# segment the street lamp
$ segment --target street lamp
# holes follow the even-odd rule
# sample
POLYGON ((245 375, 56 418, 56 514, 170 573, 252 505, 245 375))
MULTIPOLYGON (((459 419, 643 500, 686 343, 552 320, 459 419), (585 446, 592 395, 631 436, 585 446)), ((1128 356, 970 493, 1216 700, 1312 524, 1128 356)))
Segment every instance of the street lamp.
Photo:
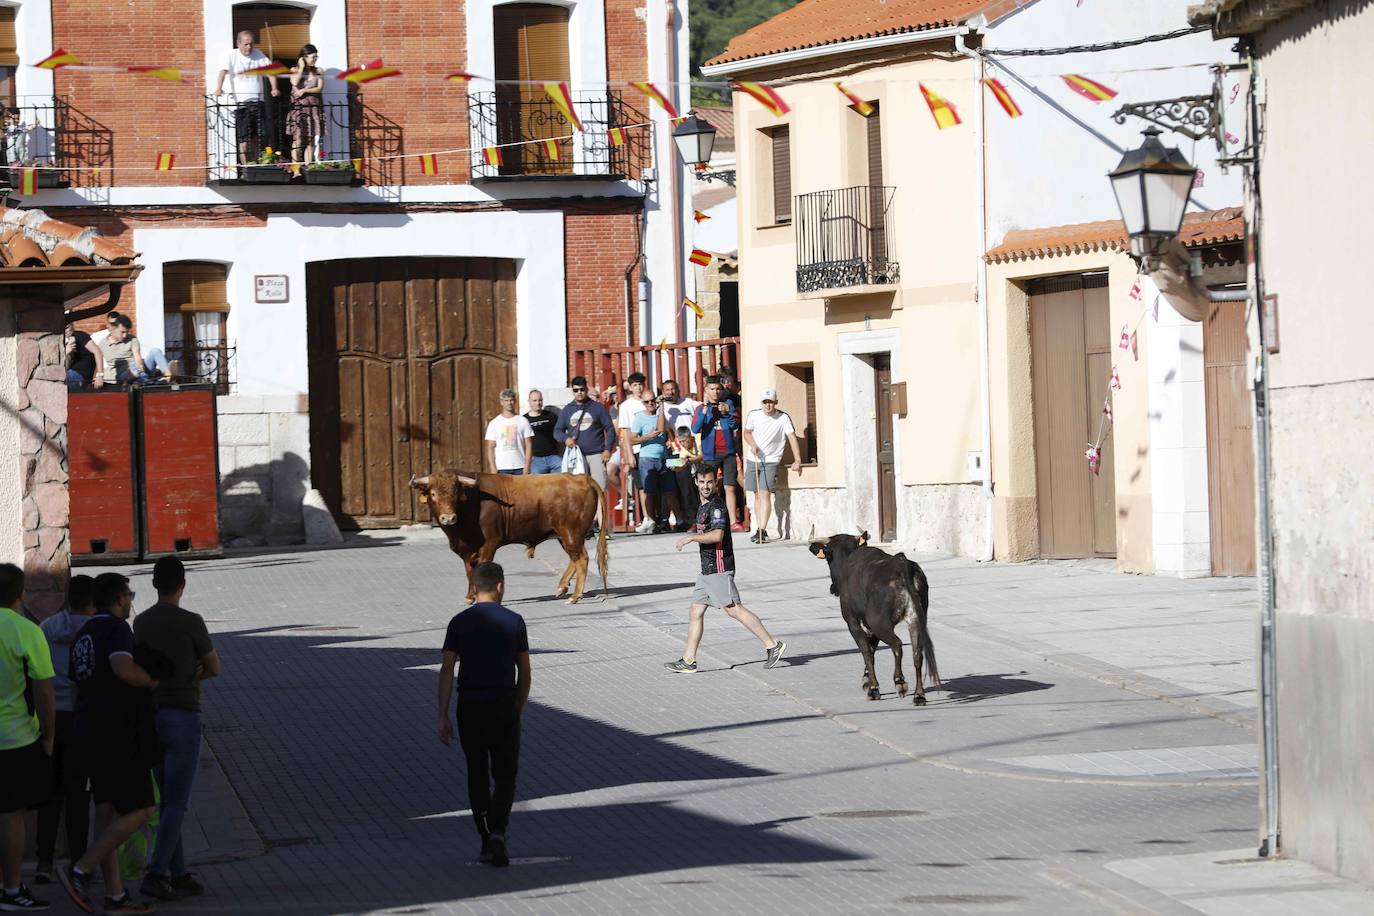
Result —
POLYGON ((716 135, 716 129, 706 121, 697 116, 695 112, 690 112, 673 129, 673 138, 685 163, 694 166, 709 162, 716 135))
POLYGON ((1160 130, 1151 127, 1144 130, 1145 141, 1139 148, 1127 152, 1109 176, 1129 240, 1131 255, 1142 260, 1157 258, 1178 234, 1197 171, 1177 148, 1165 148, 1159 139, 1160 130))

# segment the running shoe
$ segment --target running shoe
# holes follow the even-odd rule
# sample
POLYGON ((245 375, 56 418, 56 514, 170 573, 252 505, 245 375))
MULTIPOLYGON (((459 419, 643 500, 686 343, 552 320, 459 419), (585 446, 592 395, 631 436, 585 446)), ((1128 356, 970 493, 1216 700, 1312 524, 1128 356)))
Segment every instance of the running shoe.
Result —
POLYGON ((665 663, 665 668, 674 673, 697 673, 697 662, 688 663, 681 658, 673 662, 665 663))
POLYGON ((767 650, 765 665, 766 668, 774 668, 781 660, 785 652, 786 644, 780 640, 775 643, 774 647, 767 650))
POLYGON ((746 526, 738 522, 731 525, 731 531, 735 533, 741 533, 746 532, 750 529, 746 526))
POLYGON ((90 896, 91 875, 79 873, 75 870, 74 865, 70 863, 57 872, 58 880, 76 905, 86 913, 95 913, 95 908, 90 896))
POLYGON ((510 861, 504 835, 500 834, 492 834, 489 841, 489 845, 491 853, 491 864, 496 867, 505 867, 509 865, 510 861))
POLYGON ((150 904, 136 900, 127 891, 119 898, 105 896, 102 911, 103 916, 116 916, 116 914, 148 914, 154 912, 154 907, 150 904))
POLYGON ((189 872, 183 875, 173 877, 170 882, 173 889, 180 897, 198 896, 203 894, 205 889, 203 884, 195 873, 189 872))
POLYGON ((640 534, 647 534, 651 532, 655 526, 655 521, 651 518, 645 518, 634 530, 640 534))
POLYGON ((38 863, 34 876, 35 883, 41 884, 52 884, 56 882, 54 864, 50 861, 47 861, 38 863))
POLYGON ((16 893, 12 894, 5 893, 0 889, 0 912, 16 912, 45 911, 50 908, 50 903, 46 900, 33 896, 26 885, 21 883, 16 893))
POLYGON ((140 894, 162 901, 174 901, 180 897, 168 877, 149 873, 143 879, 140 886, 140 894))
POLYGON ((756 543, 762 544, 767 542, 770 539, 766 529, 760 529, 758 533, 756 543))

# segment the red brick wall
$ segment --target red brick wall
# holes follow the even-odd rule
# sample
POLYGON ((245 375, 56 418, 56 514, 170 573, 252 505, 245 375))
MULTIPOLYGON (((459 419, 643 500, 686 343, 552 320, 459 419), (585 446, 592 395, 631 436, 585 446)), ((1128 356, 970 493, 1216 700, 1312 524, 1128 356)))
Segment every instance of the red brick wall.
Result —
MULTIPOLYGON (((647 8, 648 2, 662 2, 662 0, 605 0, 605 8, 608 76, 612 82, 645 80, 649 78, 646 21, 639 18, 634 14, 637 8, 647 8)), ((627 99, 633 107, 642 108, 648 102, 637 92, 631 89, 627 90, 627 99)))

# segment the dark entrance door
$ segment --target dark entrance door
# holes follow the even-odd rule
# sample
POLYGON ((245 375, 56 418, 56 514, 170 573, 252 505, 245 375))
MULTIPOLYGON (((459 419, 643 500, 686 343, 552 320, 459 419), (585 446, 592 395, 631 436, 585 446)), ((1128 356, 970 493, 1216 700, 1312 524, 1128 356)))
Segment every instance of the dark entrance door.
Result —
POLYGON ((874 355, 875 381, 875 430, 877 446, 877 487, 879 514, 880 539, 885 542, 895 541, 896 537, 897 518, 896 505, 895 454, 893 438, 893 411, 890 354, 884 353, 874 355))
POLYGON ((358 528, 391 527, 428 517, 413 498, 408 479, 447 466, 480 471, 485 422, 499 410, 499 391, 516 383, 515 264, 507 259, 394 258, 322 262, 307 264, 312 480, 343 525, 358 528))

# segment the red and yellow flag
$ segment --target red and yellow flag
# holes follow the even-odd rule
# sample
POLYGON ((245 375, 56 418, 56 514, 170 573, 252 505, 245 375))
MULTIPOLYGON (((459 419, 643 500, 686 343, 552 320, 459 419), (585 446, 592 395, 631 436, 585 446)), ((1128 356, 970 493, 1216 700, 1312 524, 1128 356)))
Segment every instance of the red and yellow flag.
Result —
POLYGON ((844 87, 841 82, 836 81, 834 84, 837 89, 852 105, 857 112, 862 116, 867 117, 872 114, 875 108, 872 104, 864 100, 844 87))
POLYGON ((670 118, 674 119, 679 117, 679 113, 668 97, 650 82, 644 81, 640 82, 633 82, 629 84, 663 108, 670 118))
POLYGON ((68 66, 80 64, 79 58, 63 49, 59 48, 34 66, 39 68, 53 70, 68 66))
POLYGON ((1094 102, 1100 102, 1110 100, 1116 96, 1117 92, 1102 84, 1077 74, 1067 74, 1060 77, 1076 93, 1094 102))
POLYGON ((693 217, 696 223, 700 223, 707 220, 712 219, 709 215, 700 210, 694 210, 693 217))
POLYGON ((444 80, 466 84, 476 77, 474 75, 463 71, 456 71, 445 76, 444 80))
POLYGON ((617 127, 609 128, 608 134, 611 146, 616 147, 624 146, 627 141, 625 128, 617 127))
POLYGON ((693 248, 689 258, 692 263, 701 266, 707 266, 712 263, 713 257, 711 253, 701 249, 693 248))
POLYGON ((558 139, 550 138, 542 141, 544 152, 547 159, 551 161, 558 161, 561 155, 560 148, 560 143, 558 139))
POLYGON ((666 336, 661 340, 659 347, 660 352, 667 353, 668 351, 668 346, 666 336))
POLYGON ((437 172, 437 162, 435 154, 422 154, 420 157, 420 163, 422 174, 427 175, 435 175, 437 172))
POLYGON ((175 67, 139 66, 131 66, 126 69, 131 73, 142 73, 146 74, 170 81, 181 81, 182 77, 180 69, 175 67))
POLYGON ((158 154, 156 161, 156 171, 169 171, 173 169, 175 160, 175 154, 170 152, 162 152, 158 154))
POLYGON ((983 81, 985 85, 989 90, 1009 117, 1014 118, 1020 117, 1023 113, 1006 88, 998 79, 990 78, 983 81))
POLYGON ((544 82, 544 89, 564 117, 577 131, 583 131, 584 127, 576 112, 567 82, 544 82))
POLYGON ((36 169, 32 168, 24 168, 21 174, 21 184, 20 193, 25 196, 33 195, 36 191, 37 186, 36 169))
POLYGON ((245 76, 262 77, 267 77, 284 75, 290 73, 290 68, 279 62, 270 62, 270 63, 245 71, 241 75, 245 76))
POLYGON ((785 114, 790 111, 789 107, 777 92, 769 86, 758 82, 736 81, 734 87, 746 93, 755 99, 766 109, 776 117, 785 114))
POLYGON ((704 311, 697 303, 689 298, 684 298, 683 306, 689 309, 699 318, 704 317, 704 311))
POLYGON ((483 160, 486 165, 491 166, 498 167, 503 165, 503 157, 501 147, 492 146, 483 149, 483 160))
POLYGON ((355 66, 340 73, 338 78, 357 84, 362 84, 398 75, 402 72, 398 68, 385 66, 381 57, 355 66))
POLYGON ((943 129, 961 124, 961 120, 954 106, 941 96, 926 87, 922 84, 918 84, 921 91, 936 123, 938 129, 943 129))
POLYGON ((360 157, 351 159, 353 170, 357 173, 361 173, 363 169, 364 159, 360 157))

